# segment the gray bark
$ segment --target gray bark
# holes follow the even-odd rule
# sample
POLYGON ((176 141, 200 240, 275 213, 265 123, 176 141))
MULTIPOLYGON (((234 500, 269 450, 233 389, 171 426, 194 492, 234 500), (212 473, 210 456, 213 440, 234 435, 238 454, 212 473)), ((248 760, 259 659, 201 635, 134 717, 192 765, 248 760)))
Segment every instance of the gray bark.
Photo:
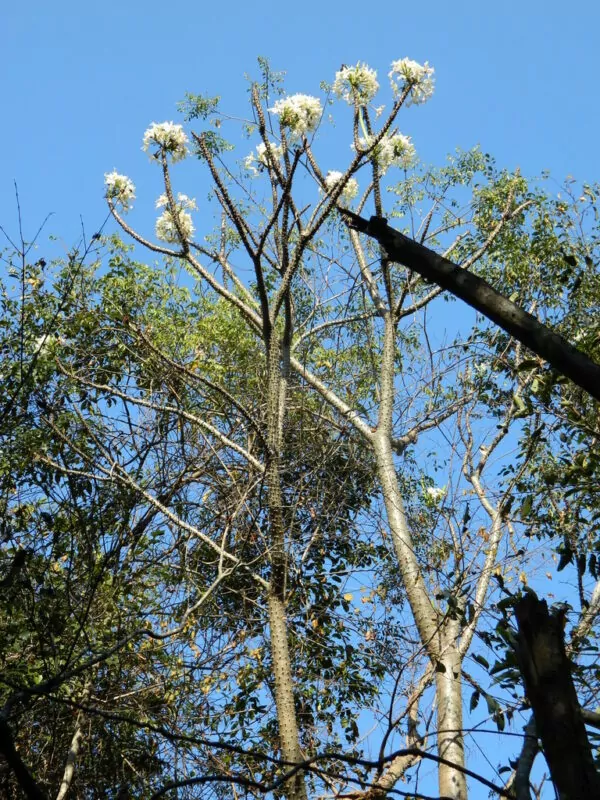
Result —
POLYGON ((516 796, 516 800, 531 800, 530 779, 531 772, 535 758, 539 750, 536 729, 535 720, 533 714, 524 729, 524 739, 522 749, 519 756, 514 778, 514 789, 516 796))
MULTIPOLYGON (((436 666, 437 739, 439 755, 460 766, 465 765, 462 710, 462 684, 461 679, 462 661, 455 638, 442 654, 436 666)), ((467 790, 465 774, 461 770, 452 768, 445 765, 440 765, 439 774, 439 791, 441 796, 461 800, 466 800, 467 790)))
POLYGON ((392 448, 392 415, 394 404, 395 324, 391 312, 387 312, 384 319, 385 328, 381 368, 381 392, 380 411, 377 429, 372 438, 388 521, 400 570, 410 606, 423 644, 436 670, 436 699, 438 711, 438 730, 437 739, 439 755, 453 762, 458 768, 443 764, 439 765, 439 786, 440 794, 453 800, 466 800, 466 779, 460 767, 464 767, 464 753, 462 727, 462 695, 461 676, 462 658, 458 646, 459 631, 456 623, 442 615, 433 605, 416 556, 413 539, 406 517, 397 477, 392 448))
POLYGON ((77 719, 76 730, 71 742, 61 784, 56 800, 64 800, 67 796, 70 789, 75 771, 75 766, 81 743, 83 736, 83 732, 81 726, 81 714, 79 714, 77 719))

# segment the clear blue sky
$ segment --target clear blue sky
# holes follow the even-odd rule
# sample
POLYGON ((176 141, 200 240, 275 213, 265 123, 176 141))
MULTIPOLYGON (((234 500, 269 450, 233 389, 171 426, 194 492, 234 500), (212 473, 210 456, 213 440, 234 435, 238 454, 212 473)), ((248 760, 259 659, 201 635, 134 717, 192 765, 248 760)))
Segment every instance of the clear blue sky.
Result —
POLYGON ((406 56, 435 66, 437 80, 435 97, 425 106, 409 110, 401 122, 424 160, 440 164, 447 152, 479 143, 505 167, 520 167, 526 176, 548 168, 558 180, 570 173, 580 180, 599 180, 598 142, 599 6, 591 0, 568 4, 554 0, 506 0, 503 4, 477 1, 412 3, 341 3, 307 0, 297 3, 195 2, 159 3, 154 0, 106 0, 102 3, 30 0, 27 4, 4 3, 0 18, 3 34, 0 68, 4 122, 0 129, 0 224, 15 232, 14 178, 18 181, 26 226, 30 232, 48 211, 56 212, 49 229, 68 242, 76 237, 81 214, 90 233, 104 217, 103 174, 115 168, 132 176, 138 185, 150 168, 140 148, 142 134, 150 122, 177 118, 175 104, 186 92, 222 94, 224 108, 244 115, 246 95, 245 71, 256 74, 256 55, 268 56, 274 68, 287 70, 289 90, 317 94, 320 80, 332 80, 340 64, 363 60, 378 70, 384 80, 392 60, 406 56))

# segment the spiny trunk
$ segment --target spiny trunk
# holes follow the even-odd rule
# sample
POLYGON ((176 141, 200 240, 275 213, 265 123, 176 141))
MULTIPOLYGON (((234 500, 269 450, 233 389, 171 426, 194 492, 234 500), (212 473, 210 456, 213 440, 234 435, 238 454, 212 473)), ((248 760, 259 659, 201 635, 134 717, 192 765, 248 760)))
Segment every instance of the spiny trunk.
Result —
MULTIPOLYGON (((267 427, 269 452, 267 462, 266 478, 268 483, 268 498, 271 548, 271 573, 268 600, 271 651, 275 683, 275 699, 278 722, 281 754, 284 761, 294 764, 303 762, 300 745, 293 689, 293 680, 289 649, 286 614, 285 593, 287 562, 280 469, 282 438, 282 422, 281 405, 286 401, 280 373, 279 344, 273 337, 270 344, 268 358, 268 398, 267 427)), ((299 771, 284 785, 287 800, 307 800, 304 772, 299 771)), ((289 763, 283 770, 290 770, 289 763)))
MULTIPOLYGON (((292 676, 287 635, 287 626, 284 602, 270 591, 268 604, 270 631, 270 642, 275 682, 275 695, 281 751, 281 755, 284 761, 292 763, 301 763, 303 759, 299 744, 299 737, 293 691, 292 676)), ((303 772, 299 771, 286 785, 285 789, 288 800, 305 800, 307 796, 303 772)), ((287 772, 290 768, 289 764, 282 769, 287 772)))

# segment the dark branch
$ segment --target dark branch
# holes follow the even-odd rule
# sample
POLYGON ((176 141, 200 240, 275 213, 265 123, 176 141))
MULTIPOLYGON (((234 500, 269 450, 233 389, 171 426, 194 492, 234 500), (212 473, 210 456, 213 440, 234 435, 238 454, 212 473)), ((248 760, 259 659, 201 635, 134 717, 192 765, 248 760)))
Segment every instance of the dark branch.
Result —
POLYGON ((571 664, 564 647, 564 614, 560 611, 549 613, 547 603, 528 593, 521 598, 515 607, 515 615, 519 626, 518 647, 518 659, 525 687, 525 692, 534 713, 536 731, 540 738, 553 781, 562 800, 584 800, 600 796, 600 776, 596 771, 591 748, 585 728, 571 673, 571 664))
POLYGON ((496 290, 481 278, 390 227, 385 219, 373 216, 368 221, 350 211, 339 208, 348 226, 377 240, 385 250, 389 259, 404 265, 458 297, 485 316, 550 364, 557 371, 588 392, 591 396, 600 401, 600 366, 574 347, 565 339, 539 321, 496 290))
POLYGON ((47 800, 47 796, 41 789, 24 763, 15 747, 11 731, 8 725, 4 720, 0 720, 0 752, 4 757, 8 765, 14 773, 20 787, 28 800, 47 800))

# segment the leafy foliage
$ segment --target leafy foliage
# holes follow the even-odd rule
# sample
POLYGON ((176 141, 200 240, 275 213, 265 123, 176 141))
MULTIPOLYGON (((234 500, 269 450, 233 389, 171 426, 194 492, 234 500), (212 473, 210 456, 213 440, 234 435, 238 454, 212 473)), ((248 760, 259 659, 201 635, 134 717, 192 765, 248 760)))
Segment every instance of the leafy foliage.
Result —
MULTIPOLYGON (((557 572, 568 578, 560 599, 569 601, 570 644, 583 699, 594 705, 598 688, 594 618, 598 611, 598 418, 593 402, 503 333, 459 311, 459 305, 349 230, 335 209, 349 180, 362 182, 358 211, 371 202, 380 216, 389 197, 389 216, 402 231, 472 269, 598 360, 597 187, 568 185, 561 197, 502 169, 477 149, 456 153, 438 170, 415 164, 398 182, 357 139, 377 136, 378 113, 352 97, 354 153, 345 174, 328 186, 308 138, 271 114, 267 104, 283 92, 282 77, 260 60, 261 84, 252 87, 247 135, 281 148, 252 169, 234 158, 221 130, 232 123, 215 98, 189 94, 180 109, 206 127, 193 141, 209 176, 217 226, 195 242, 177 232, 172 250, 148 242, 125 223, 109 193, 109 206, 127 234, 155 251, 152 265, 116 236, 96 238, 86 258, 75 252, 65 261, 29 263, 28 249, 5 255, 0 341, 5 398, 0 411, 0 689, 3 711, 21 757, 43 789, 54 795, 64 778, 68 751, 80 742, 68 796, 120 798, 178 790, 180 797, 284 796, 297 800, 313 794, 366 796, 375 781, 382 797, 405 779, 412 795, 421 797, 420 766, 434 745, 448 764, 439 766, 440 794, 463 778, 467 731, 490 719, 501 734, 520 722, 524 705, 518 677, 511 617, 515 599, 533 583, 543 593, 557 572), (293 759, 286 755, 286 725, 298 733, 293 759), (307 787, 285 771, 295 762, 307 787), (273 632, 283 617, 284 646, 273 632)), ((414 86, 408 83, 379 130, 386 136, 414 86)), ((0 788, 6 797, 20 797, 14 774, 0 769, 0 788)), ((166 204, 173 203, 166 149, 153 158, 163 166, 166 204)), ((501 754, 497 773, 510 775, 516 762, 501 754)))

